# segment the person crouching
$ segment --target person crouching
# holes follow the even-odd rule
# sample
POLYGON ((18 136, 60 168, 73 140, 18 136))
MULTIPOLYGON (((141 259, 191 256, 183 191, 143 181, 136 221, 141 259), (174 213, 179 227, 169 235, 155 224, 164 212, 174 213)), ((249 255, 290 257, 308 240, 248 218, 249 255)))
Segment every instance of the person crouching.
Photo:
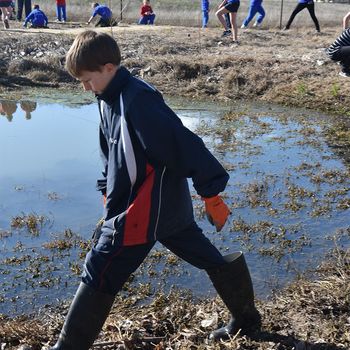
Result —
POLYGON ((44 12, 40 9, 38 4, 33 5, 33 9, 30 13, 26 18, 24 24, 23 22, 23 27, 26 28, 28 23, 31 23, 30 27, 33 28, 47 28, 48 21, 47 17, 44 12))

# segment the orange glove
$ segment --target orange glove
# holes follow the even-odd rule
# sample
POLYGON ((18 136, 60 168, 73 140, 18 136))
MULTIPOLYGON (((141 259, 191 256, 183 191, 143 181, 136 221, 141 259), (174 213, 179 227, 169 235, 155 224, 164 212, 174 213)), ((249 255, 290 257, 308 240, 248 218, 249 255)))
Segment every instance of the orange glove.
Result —
POLYGON ((222 199, 221 196, 218 195, 213 197, 207 198, 201 198, 204 200, 207 217, 210 223, 216 227, 216 231, 218 232, 222 229, 225 224, 230 213, 229 209, 222 199))
POLYGON ((106 194, 104 194, 103 197, 103 204, 105 208, 106 205, 106 194))

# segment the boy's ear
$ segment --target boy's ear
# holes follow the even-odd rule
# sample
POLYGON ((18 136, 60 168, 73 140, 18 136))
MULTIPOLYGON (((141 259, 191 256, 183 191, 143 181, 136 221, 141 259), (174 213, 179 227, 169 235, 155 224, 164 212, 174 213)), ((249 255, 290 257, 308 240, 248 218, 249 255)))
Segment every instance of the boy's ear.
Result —
POLYGON ((115 64, 110 63, 106 63, 104 66, 107 71, 108 72, 110 73, 115 72, 115 71, 117 67, 115 64))

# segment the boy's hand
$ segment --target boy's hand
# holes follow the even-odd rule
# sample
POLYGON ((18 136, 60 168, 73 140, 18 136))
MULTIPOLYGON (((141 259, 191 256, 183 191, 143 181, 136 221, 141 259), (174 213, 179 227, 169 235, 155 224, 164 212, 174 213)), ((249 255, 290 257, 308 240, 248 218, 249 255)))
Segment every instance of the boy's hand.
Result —
POLYGON ((106 204, 106 194, 104 194, 103 197, 103 205, 105 208, 106 204))
POLYGON ((222 199, 221 196, 218 195, 213 197, 207 198, 201 198, 204 200, 207 217, 210 223, 216 227, 216 231, 219 232, 224 226, 230 213, 229 209, 222 199))

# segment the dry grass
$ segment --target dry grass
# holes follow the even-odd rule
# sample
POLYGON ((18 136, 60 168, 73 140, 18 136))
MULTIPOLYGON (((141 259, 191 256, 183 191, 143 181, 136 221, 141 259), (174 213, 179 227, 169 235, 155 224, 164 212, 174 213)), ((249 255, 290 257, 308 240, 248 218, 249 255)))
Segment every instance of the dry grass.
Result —
MULTIPOLYGON (((173 349, 216 349, 269 350, 273 349, 284 350, 340 350, 350 349, 350 252, 336 249, 330 253, 327 261, 316 270, 316 279, 312 279, 306 274, 274 296, 271 301, 258 303, 258 307, 263 317, 263 329, 250 337, 235 335, 230 341, 214 344, 208 342, 207 334, 228 319, 228 314, 220 300, 208 300, 194 301, 190 294, 173 291, 168 295, 157 293, 149 304, 138 304, 138 294, 126 299, 118 297, 112 311, 94 348, 99 349, 154 349, 158 350, 173 349)), ((20 344, 27 344, 29 349, 35 350, 54 342, 60 330, 67 307, 56 310, 43 310, 40 315, 20 317, 13 319, 2 317, 0 324, 0 343, 7 343, 5 349, 10 350, 17 349, 20 344)))

